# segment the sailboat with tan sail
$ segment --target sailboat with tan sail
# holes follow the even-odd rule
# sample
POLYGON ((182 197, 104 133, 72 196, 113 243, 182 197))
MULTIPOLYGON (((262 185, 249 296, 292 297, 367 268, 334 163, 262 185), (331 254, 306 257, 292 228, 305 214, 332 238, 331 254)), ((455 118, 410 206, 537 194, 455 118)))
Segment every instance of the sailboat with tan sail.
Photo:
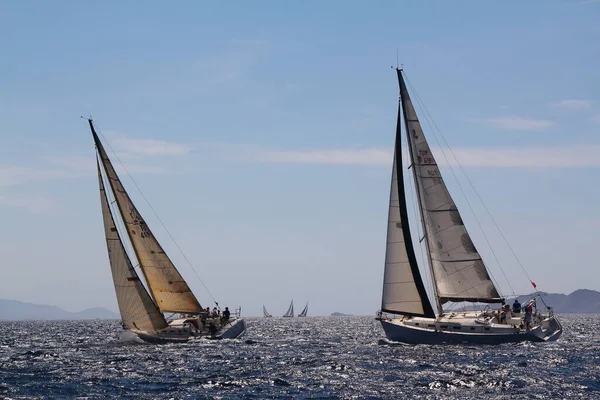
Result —
POLYGON ((138 211, 125 189, 110 160, 90 118, 88 121, 96 147, 98 176, 102 214, 110 265, 123 327, 133 332, 143 340, 149 342, 180 342, 198 336, 220 339, 238 338, 246 331, 245 321, 238 315, 232 316, 227 307, 221 315, 203 308, 138 211), (116 222, 115 213, 121 218, 122 225, 137 260, 135 265, 127 252, 116 222), (148 288, 147 290, 137 272, 138 267, 141 272, 148 288), (164 314, 179 315, 175 318, 167 318, 164 314), (114 200, 109 202, 109 194, 114 200), (114 204, 115 212, 110 204, 114 204))
POLYGON ((391 340, 415 344, 465 343, 484 344, 497 344, 510 342, 533 341, 543 342, 559 339, 563 328, 549 306, 545 314, 535 307, 535 298, 526 305, 525 310, 510 308, 492 280, 484 262, 472 241, 457 207, 450 194, 423 131, 406 86, 402 69, 396 69, 400 92, 388 214, 388 222, 382 302, 377 318, 381 323, 387 338, 391 340), (427 259, 433 282, 433 296, 437 310, 437 316, 429 300, 416 258, 410 231, 402 162, 402 119, 405 128, 410 160, 408 168, 412 170, 427 259), (482 311, 453 311, 444 309, 443 305, 456 303, 487 304, 482 311), (490 307, 495 303, 503 303, 502 308, 494 310, 490 307))

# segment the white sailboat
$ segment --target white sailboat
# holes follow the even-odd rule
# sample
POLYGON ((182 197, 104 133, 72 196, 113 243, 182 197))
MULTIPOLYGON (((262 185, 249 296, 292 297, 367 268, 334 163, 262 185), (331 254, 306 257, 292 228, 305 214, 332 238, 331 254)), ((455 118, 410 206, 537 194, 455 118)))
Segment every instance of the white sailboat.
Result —
POLYGON ((287 311, 283 316, 285 318, 289 318, 294 317, 294 311, 293 300, 292 300, 289 307, 287 311))
POLYGON ((445 184, 423 132, 404 81, 402 69, 397 69, 400 92, 389 206, 384 278, 381 309, 377 318, 381 323, 388 339, 405 343, 420 344, 460 343, 493 344, 526 341, 550 341, 558 339, 562 332, 562 327, 550 307, 544 315, 537 308, 531 316, 524 313, 490 309, 490 304, 504 303, 468 233, 458 210, 445 184), (402 119, 406 130, 410 159, 409 167, 412 171, 429 266, 432 276, 437 315, 431 306, 416 259, 410 231, 403 174, 401 139, 402 119), (460 302, 488 303, 484 311, 456 312, 444 311, 443 304, 460 302))
POLYGON ((271 318, 272 316, 266 309, 266 308, 263 304, 263 314, 265 318, 271 318))
POLYGON ((123 326, 147 342, 174 342, 185 341, 194 336, 206 336, 219 339, 240 337, 246 330, 245 321, 238 316, 226 318, 211 314, 202 307, 141 216, 125 190, 95 130, 92 120, 88 120, 96 147, 99 186, 104 227, 112 275, 123 326), (113 215, 110 205, 108 189, 111 193, 138 262, 135 267, 127 253, 113 215), (137 273, 137 268, 141 270, 149 290, 149 294, 137 273), (180 314, 177 319, 166 319, 163 313, 180 314))
POLYGON ((307 302, 304 308, 300 314, 298 314, 298 317, 305 317, 307 316, 308 306, 308 302, 307 302))

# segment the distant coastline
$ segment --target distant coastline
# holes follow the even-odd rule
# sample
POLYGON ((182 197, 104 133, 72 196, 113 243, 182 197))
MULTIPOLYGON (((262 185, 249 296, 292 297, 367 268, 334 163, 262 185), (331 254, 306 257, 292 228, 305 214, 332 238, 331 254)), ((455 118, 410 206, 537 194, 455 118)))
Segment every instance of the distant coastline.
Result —
MULTIPOLYGON (((0 321, 43 320, 63 320, 120 319, 119 314, 105 308, 99 307, 90 308, 77 312, 69 312, 55 306, 28 303, 14 300, 0 299, 0 321)), ((580 314, 591 313, 600 314, 600 292, 595 290, 579 289, 569 294, 549 293, 541 292, 544 302, 558 314, 580 314)), ((533 298, 536 294, 532 293, 527 295, 518 296, 519 301, 523 302, 533 298)), ((334 312, 329 315, 335 317, 353 316, 353 314, 334 312)), ((507 303, 512 303, 515 297, 507 296, 507 303)), ((538 301, 538 307, 543 307, 543 303, 538 301)), ((470 305, 464 309, 472 309, 470 305)))
POLYGON ((330 314, 332 315, 331 316, 337 317, 344 316, 354 316, 351 314, 346 314, 338 312, 334 312, 330 314))
POLYGON ((0 320, 7 321, 40 320, 73 320, 108 319, 121 319, 118 314, 105 308, 99 307, 89 308, 79 312, 69 312, 55 306, 43 305, 35 304, 12 300, 4 299, 0 299, 0 320))

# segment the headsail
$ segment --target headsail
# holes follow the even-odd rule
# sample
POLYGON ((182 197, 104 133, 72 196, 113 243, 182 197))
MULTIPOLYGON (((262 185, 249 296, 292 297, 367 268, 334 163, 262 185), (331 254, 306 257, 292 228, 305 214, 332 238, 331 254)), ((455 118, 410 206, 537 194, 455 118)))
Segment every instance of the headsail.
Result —
POLYGON ((268 312, 263 304, 263 313, 264 317, 271 317, 273 316, 269 313, 268 312))
POLYGON ((123 323, 130 329, 145 331, 156 331, 168 327, 167 323, 143 285, 130 260, 126 253, 110 210, 108 199, 104 185, 99 163, 97 164, 99 185, 104 226, 111 269, 118 305, 123 323))
POLYGON ((490 303, 503 301, 490 277, 487 270, 466 229, 458 210, 447 189, 423 132, 406 87, 401 70, 398 70, 398 76, 402 105, 408 140, 413 172, 416 184, 423 223, 429 250, 429 256, 437 291, 438 300, 440 304, 450 301, 486 302, 490 303))
POLYGON ((168 312, 196 313, 202 311, 200 304, 151 231, 145 221, 141 216, 125 190, 110 161, 106 152, 95 131, 92 121, 88 120, 99 155, 129 237, 152 296, 161 311, 168 312))
POLYGON ((308 301, 306 305, 300 314, 298 314, 298 317, 306 317, 308 309, 308 301))
POLYGON ((389 204, 388 222, 382 304, 382 312, 429 317, 436 317, 430 303, 421 277, 412 242, 409 225, 405 194, 403 173, 401 157, 402 152, 401 145, 401 109, 399 104, 397 121, 395 145, 389 204))
POLYGON ((294 309, 293 300, 292 300, 289 307, 287 311, 283 316, 284 317, 294 317, 294 309))

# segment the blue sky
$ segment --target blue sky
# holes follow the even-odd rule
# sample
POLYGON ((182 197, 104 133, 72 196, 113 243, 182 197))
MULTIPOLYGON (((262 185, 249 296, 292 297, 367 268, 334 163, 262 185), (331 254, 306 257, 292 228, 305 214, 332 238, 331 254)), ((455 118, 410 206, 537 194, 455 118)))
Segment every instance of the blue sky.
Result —
MULTIPOLYGON (((325 315, 335 311, 372 315, 380 306, 390 172, 398 92, 393 66, 397 51, 411 83, 539 289, 567 293, 578 288, 600 289, 595 252, 599 237, 600 98, 600 1, 413 2, 313 1, 198 2, 118 1, 25 1, 0 3, 0 206, 1 298, 57 305, 73 311, 96 305, 116 309, 103 235, 91 137, 82 116, 93 115, 98 126, 216 298, 226 306, 242 305, 247 315, 260 315, 262 303, 276 316, 284 313, 292 297, 299 308, 310 300, 310 313, 325 315)), ((516 293, 528 293, 531 287, 463 177, 458 177, 516 293)), ((211 299, 124 172, 123 181, 149 224, 203 303, 211 299)), ((506 295, 511 293, 458 187, 446 165, 445 177, 476 244, 506 295)), ((437 146, 422 110, 418 109, 432 146, 437 146)))

